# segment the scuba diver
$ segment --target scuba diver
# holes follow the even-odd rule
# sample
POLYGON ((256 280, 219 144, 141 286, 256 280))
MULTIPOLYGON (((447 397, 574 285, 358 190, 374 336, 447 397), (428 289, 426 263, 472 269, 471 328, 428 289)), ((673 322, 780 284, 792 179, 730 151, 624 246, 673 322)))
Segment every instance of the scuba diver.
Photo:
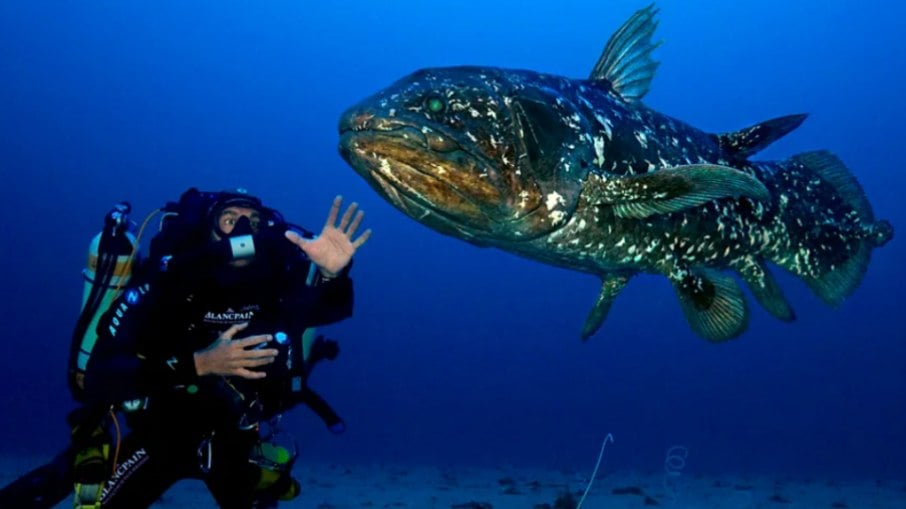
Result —
POLYGON ((161 231, 151 242, 150 256, 139 264, 132 282, 97 321, 97 338, 74 347, 69 383, 82 406, 70 416, 73 444, 50 463, 42 466, 0 491, 0 503, 5 507, 51 507, 75 487, 75 507, 133 508, 150 506, 176 481, 188 478, 202 479, 221 508, 274 508, 279 500, 294 499, 301 487, 290 475, 296 447, 275 425, 283 412, 302 402, 316 412, 335 434, 346 428, 329 404, 308 387, 308 378, 316 362, 337 357, 338 343, 315 334, 315 327, 351 317, 353 301, 352 282, 348 275, 353 254, 370 237, 370 229, 355 237, 363 216, 354 203, 338 218, 343 199, 335 198, 323 230, 318 237, 289 223, 258 199, 243 192, 204 193, 192 188, 164 209, 161 231), (120 415, 124 416, 130 431, 120 438, 120 415))

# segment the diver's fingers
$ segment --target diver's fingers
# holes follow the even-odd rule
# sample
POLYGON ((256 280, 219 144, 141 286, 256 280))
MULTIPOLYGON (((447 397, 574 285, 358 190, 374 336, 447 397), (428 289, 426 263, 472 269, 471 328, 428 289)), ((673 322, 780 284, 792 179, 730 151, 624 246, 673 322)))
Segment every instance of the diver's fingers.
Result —
POLYGON ((270 341, 273 339, 271 335, 267 334, 263 334, 261 335, 256 335, 236 340, 234 343, 238 348, 245 349, 259 345, 270 341))
POLYGON ((356 202, 353 202, 346 210, 341 219, 338 229, 342 232, 346 229, 349 224, 358 205, 356 202))
POLYGON ((237 332, 244 330, 248 326, 248 322, 243 322, 245 323, 234 324, 221 334, 221 338, 225 339, 230 340, 234 337, 237 332))
POLYGON ((363 245, 370 237, 372 233, 372 229, 368 229, 364 232, 354 241, 352 242, 353 248, 357 249, 363 245))
POLYGON ((345 232, 347 237, 351 238, 360 225, 364 215, 363 211, 359 210, 355 217, 349 226, 346 232, 345 232))
POLYGON ((297 246, 302 248, 303 244, 310 242, 296 232, 288 229, 285 233, 285 238, 297 246))
POLYGON ((340 207, 342 203, 342 195, 337 195, 334 199, 327 219, 325 224, 325 228, 334 227, 339 211, 340 207))
POLYGON ((268 357, 264 358, 249 359, 243 362, 242 368, 249 368, 265 366, 275 361, 275 357, 268 357))
POLYGON ((241 357, 242 361, 267 358, 275 358, 279 353, 277 349, 252 349, 250 350, 245 350, 243 355, 241 357))

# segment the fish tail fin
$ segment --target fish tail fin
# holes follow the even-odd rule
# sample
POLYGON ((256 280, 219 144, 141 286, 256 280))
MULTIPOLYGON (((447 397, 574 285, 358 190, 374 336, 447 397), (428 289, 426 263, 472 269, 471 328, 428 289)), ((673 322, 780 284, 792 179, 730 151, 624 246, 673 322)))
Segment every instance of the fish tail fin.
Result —
POLYGON ((827 304, 835 307, 855 291, 867 270, 872 250, 887 243, 893 237, 893 227, 887 220, 876 221, 870 204, 860 185, 841 160, 826 150, 796 155, 783 164, 777 174, 779 184, 786 197, 780 200, 781 216, 790 240, 790 248, 776 257, 775 262, 803 279, 816 295, 827 304))

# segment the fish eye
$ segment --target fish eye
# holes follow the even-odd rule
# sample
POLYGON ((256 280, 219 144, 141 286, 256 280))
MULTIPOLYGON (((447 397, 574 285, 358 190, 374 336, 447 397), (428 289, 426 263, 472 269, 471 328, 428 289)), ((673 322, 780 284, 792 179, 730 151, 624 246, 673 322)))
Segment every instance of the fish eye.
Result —
POLYGON ((439 113, 444 111, 446 105, 442 99, 435 96, 431 96, 426 99, 425 105, 428 110, 433 113, 439 113))

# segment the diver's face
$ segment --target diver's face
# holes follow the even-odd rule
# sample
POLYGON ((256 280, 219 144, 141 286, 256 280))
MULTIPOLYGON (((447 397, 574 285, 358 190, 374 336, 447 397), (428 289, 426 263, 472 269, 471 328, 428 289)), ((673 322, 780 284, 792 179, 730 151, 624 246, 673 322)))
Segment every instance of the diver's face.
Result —
POLYGON ((220 214, 217 221, 217 225, 220 231, 229 235, 232 231, 238 221, 242 217, 248 217, 253 233, 257 233, 260 222, 260 213, 255 209, 243 207, 235 207, 231 206, 224 209, 220 214))
MULTIPOLYGON (((222 232, 227 235, 231 234, 237 223, 243 217, 247 217, 253 233, 257 233, 261 219, 260 212, 256 209, 244 207, 233 206, 223 209, 217 219, 217 227, 212 233, 212 238, 216 241, 223 240, 218 231, 222 232)), ((242 258, 244 259, 233 260, 229 262, 231 266, 237 267, 241 267, 249 265, 253 258, 242 258)))

